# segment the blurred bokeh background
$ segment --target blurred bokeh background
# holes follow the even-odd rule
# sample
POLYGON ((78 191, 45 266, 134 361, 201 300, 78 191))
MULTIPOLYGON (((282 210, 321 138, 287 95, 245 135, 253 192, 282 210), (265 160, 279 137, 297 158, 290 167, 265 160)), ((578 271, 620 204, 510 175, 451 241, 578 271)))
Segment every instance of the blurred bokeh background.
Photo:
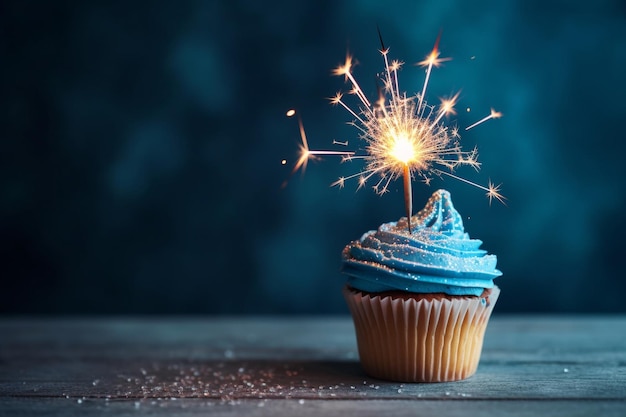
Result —
POLYGON ((624 1, 379 1, 341 2, 320 0, 291 2, 227 1, 23 1, 4 2, 0 8, 1 82, 0 221, 0 311, 6 313, 60 314, 169 314, 309 314, 348 313, 341 295, 340 253, 345 244, 381 224, 403 216, 402 183, 398 182, 382 197, 349 181, 344 189, 328 187, 338 177, 359 171, 359 162, 341 164, 336 157, 310 163, 305 175, 289 176, 300 142, 296 119, 284 117, 287 109, 298 108, 312 148, 331 148, 334 139, 358 146, 357 130, 345 124, 350 115, 325 100, 347 86, 330 72, 350 51, 359 62, 354 71, 370 98, 376 94, 375 76, 382 68, 377 30, 379 26, 392 57, 407 62, 400 74, 401 88, 411 94, 419 92, 425 72, 412 64, 428 55, 440 30, 442 56, 454 58, 432 74, 428 100, 462 90, 456 122, 463 127, 487 114, 492 106, 505 115, 462 135, 465 149, 478 145, 482 170, 462 169, 457 172, 473 181, 501 183, 508 205, 489 204, 482 191, 449 178, 414 186, 414 205, 418 210, 436 188, 448 188, 471 236, 484 240, 484 248, 497 255, 503 275, 496 283, 504 290, 496 308, 501 312, 626 312, 623 239, 626 234, 626 144, 623 126, 626 115, 626 7, 624 1))

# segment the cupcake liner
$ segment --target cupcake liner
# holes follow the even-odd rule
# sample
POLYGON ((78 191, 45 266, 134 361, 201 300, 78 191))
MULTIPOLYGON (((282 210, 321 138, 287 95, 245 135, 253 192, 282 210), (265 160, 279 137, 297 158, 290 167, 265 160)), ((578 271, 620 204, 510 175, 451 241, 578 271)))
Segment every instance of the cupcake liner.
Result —
POLYGON ((488 321, 500 291, 497 286, 492 289, 487 301, 481 297, 433 298, 405 297, 371 294, 345 287, 343 292, 353 318, 361 364, 368 375, 382 379, 405 382, 440 382, 461 380, 475 374, 480 358, 484 335, 488 321))

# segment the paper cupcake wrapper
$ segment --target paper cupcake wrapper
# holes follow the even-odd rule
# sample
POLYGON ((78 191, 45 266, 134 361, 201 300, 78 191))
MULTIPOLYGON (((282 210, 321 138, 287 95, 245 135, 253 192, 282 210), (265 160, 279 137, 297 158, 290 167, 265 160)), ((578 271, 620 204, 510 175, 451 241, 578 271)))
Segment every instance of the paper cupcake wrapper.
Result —
POLYGON ((480 359, 484 335, 490 315, 500 292, 498 287, 493 288, 486 304, 484 298, 476 297, 431 299, 397 298, 366 293, 345 287, 343 291, 354 321, 360 360, 365 372, 371 376, 382 379, 405 382, 440 382, 461 380, 467 378, 475 373, 480 359))

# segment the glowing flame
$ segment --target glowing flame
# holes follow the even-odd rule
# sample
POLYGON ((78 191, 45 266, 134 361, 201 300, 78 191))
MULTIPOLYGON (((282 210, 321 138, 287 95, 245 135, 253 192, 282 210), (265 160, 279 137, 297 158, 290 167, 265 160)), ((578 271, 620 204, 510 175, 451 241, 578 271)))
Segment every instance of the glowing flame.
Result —
POLYGON ((413 161, 419 161, 419 151, 414 140, 407 133, 402 131, 403 132, 390 133, 391 136, 390 140, 391 144, 391 148, 388 152, 390 157, 396 160, 402 164, 402 168, 404 165, 408 165, 413 161))

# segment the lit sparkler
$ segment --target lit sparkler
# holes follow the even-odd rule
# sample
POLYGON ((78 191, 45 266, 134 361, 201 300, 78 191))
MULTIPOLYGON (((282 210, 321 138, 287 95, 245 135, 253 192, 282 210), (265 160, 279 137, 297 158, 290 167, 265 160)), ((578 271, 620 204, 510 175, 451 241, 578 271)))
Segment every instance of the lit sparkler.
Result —
MULTIPOLYGON (((376 193, 384 195, 392 181, 403 177, 405 206, 409 232, 411 231, 412 202, 412 179, 419 175, 428 186, 433 175, 440 176, 445 175, 484 190, 490 202, 495 198, 504 204, 504 198, 500 192, 500 185, 495 185, 490 181, 486 187, 454 174, 455 169, 464 164, 479 170, 480 166, 476 148, 470 151, 462 151, 458 127, 446 125, 443 121, 447 116, 454 115, 459 93, 447 98, 442 98, 438 106, 428 104, 425 97, 432 70, 451 58, 440 58, 439 35, 430 54, 417 64, 425 69, 425 79, 420 93, 410 97, 399 89, 398 72, 404 63, 396 60, 390 62, 388 57, 389 49, 385 47, 379 32, 381 47, 380 52, 384 61, 384 70, 380 77, 383 85, 375 103, 367 98, 352 72, 353 64, 352 56, 347 55, 345 62, 334 69, 333 74, 344 78, 351 87, 350 94, 357 97, 359 103, 355 110, 346 103, 342 92, 329 99, 332 105, 340 105, 354 118, 349 124, 361 131, 359 136, 365 143, 365 154, 358 156, 355 152, 313 151, 309 149, 301 119, 299 123, 302 142, 300 149, 300 157, 294 167, 293 172, 306 167, 307 161, 320 155, 341 155, 343 159, 362 159, 366 162, 363 170, 347 177, 341 177, 331 185, 343 187, 347 180, 358 178, 358 188, 363 187, 374 175, 378 178, 373 188, 376 193)), ((502 114, 492 109, 490 114, 464 129, 471 129, 491 119, 499 118, 502 114)))

